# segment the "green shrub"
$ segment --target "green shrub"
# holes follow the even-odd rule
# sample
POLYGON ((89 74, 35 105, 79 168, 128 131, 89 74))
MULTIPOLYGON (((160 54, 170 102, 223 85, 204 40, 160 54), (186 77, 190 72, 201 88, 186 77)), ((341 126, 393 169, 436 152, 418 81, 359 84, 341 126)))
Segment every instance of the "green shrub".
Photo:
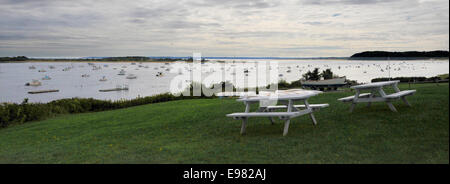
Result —
POLYGON ((393 80, 398 80, 403 83, 412 82, 418 82, 433 81, 440 80, 440 77, 432 77, 428 78, 424 77, 397 77, 393 78, 375 78, 370 81, 373 82, 377 82, 393 80))
POLYGON ((291 83, 289 83, 284 80, 280 80, 278 83, 278 88, 281 89, 289 88, 290 84, 291 83))
POLYGON ((21 123, 40 120, 59 114, 66 114, 90 112, 94 112, 124 108, 141 105, 155 103, 184 99, 204 98, 208 98, 203 95, 199 97, 187 96, 175 96, 169 93, 165 93, 152 96, 143 97, 139 97, 135 99, 128 100, 124 99, 114 101, 106 100, 99 100, 91 98, 83 99, 85 98, 76 98, 55 100, 45 104, 39 103, 28 103, 28 99, 26 99, 20 104, 0 103, 0 127, 3 128, 7 127, 14 123, 21 123))

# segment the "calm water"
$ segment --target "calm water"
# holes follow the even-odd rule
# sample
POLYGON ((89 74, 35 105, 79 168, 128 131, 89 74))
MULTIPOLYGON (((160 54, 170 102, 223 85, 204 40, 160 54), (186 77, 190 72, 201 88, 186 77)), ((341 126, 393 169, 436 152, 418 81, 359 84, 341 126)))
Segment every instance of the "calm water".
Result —
MULTIPOLYGON (((170 91, 170 83, 177 77, 186 81, 190 81, 191 71, 200 71, 199 67, 189 63, 166 64, 162 63, 138 63, 134 65, 125 62, 115 63, 94 63, 94 65, 102 68, 97 70, 87 63, 82 62, 76 63, 58 63, 42 62, 40 63, 0 63, 0 102, 20 102, 27 97, 32 102, 46 102, 57 99, 77 97, 115 100, 120 99, 131 99, 140 96, 148 96, 170 91), (128 85, 129 91, 98 92, 101 89, 107 89, 114 88, 118 85, 128 85), (28 94, 28 91, 45 90, 58 88, 61 92, 37 94, 28 94), (37 79, 43 84, 40 86, 24 86, 33 79, 37 79), (126 79, 127 74, 135 74, 137 79, 126 79), (126 70, 126 75, 117 75, 121 69, 126 70), (157 72, 163 72, 163 77, 157 77, 157 72), (52 80, 42 80, 47 74, 52 80), (98 81, 104 76, 108 79, 104 82, 98 81), (72 68, 66 72, 62 70, 68 67, 72 68), (37 69, 28 69, 34 65, 37 69), (90 77, 81 77, 87 73, 90 77), (43 69, 47 72, 38 72, 43 69), (49 66, 54 66, 53 70, 49 66)), ((430 77, 442 74, 449 73, 449 60, 386 61, 359 61, 337 60, 271 60, 274 64, 272 68, 283 75, 274 77, 276 81, 283 79, 289 82, 300 78, 304 73, 317 67, 323 70, 331 68, 335 75, 345 76, 349 79, 365 83, 374 78, 381 77, 419 76, 430 77), (391 68, 389 73, 388 65, 389 61, 391 68)), ((239 61, 225 60, 227 63, 210 63, 202 64, 201 70, 202 78, 209 79, 203 83, 216 83, 222 81, 223 76, 234 79, 230 81, 239 87, 243 87, 240 82, 247 81, 248 88, 257 85, 246 78, 256 78, 256 66, 264 64, 267 60, 253 60, 239 61), (248 76, 233 74, 234 68, 249 69, 248 76)))

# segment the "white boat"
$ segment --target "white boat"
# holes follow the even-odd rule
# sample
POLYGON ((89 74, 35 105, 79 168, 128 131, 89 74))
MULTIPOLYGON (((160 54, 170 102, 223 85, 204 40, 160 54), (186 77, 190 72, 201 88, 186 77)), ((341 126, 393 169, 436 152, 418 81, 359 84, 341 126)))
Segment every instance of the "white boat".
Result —
POLYGON ((309 87, 313 89, 317 89, 332 88, 337 89, 337 87, 341 87, 346 85, 346 77, 338 77, 340 78, 336 78, 324 80, 303 80, 301 81, 301 85, 304 87, 309 87))
POLYGON ((27 86, 41 86, 41 82, 37 80, 32 80, 32 82, 24 84, 27 86))
POLYGON ((101 66, 96 66, 94 64, 92 70, 100 70, 101 68, 101 66))
POLYGON ((125 75, 126 71, 122 69, 122 71, 121 69, 118 75, 125 75))
POLYGON ((98 81, 103 81, 101 82, 107 81, 106 77, 104 76, 98 81))
POLYGON ((137 76, 133 74, 130 74, 125 78, 130 79, 136 79, 137 77, 137 76))

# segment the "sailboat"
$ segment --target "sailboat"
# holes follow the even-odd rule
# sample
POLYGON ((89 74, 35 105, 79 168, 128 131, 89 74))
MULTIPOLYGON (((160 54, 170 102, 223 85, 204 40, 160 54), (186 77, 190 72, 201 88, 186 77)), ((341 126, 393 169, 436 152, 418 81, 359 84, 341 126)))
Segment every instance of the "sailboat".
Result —
POLYGON ((125 75, 126 71, 125 73, 125 70, 122 69, 119 73, 118 75, 125 75))

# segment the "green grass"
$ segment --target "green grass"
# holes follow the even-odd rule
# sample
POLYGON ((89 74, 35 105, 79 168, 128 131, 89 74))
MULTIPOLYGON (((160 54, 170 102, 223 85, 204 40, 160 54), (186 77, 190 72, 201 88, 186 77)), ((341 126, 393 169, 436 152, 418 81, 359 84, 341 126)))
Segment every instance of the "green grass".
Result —
MULTIPOLYGON (((342 92, 326 93, 310 99, 310 103, 329 103, 330 107, 315 113, 319 125, 313 126, 310 118, 306 116, 293 119, 287 136, 282 136, 283 122, 278 120, 274 126, 265 118, 253 118, 249 120, 246 136, 239 135, 241 122, 224 116, 229 113, 243 111, 245 105, 232 99, 216 99, 184 100, 146 105, 111 111, 59 116, 51 119, 14 126, 0 130, 0 163, 444 163, 449 164, 449 84, 418 84, 410 86, 417 90, 417 94, 408 98, 413 107, 408 107, 398 100, 394 103, 399 113, 391 112, 385 103, 375 103, 369 108, 362 104, 357 105, 354 113, 349 113, 349 104, 338 102, 337 98, 348 96, 353 92, 342 92)), ((409 85, 401 85, 400 89, 407 89, 409 85)))
POLYGON ((447 79, 449 76, 449 74, 442 74, 437 76, 440 77, 442 79, 447 79))

